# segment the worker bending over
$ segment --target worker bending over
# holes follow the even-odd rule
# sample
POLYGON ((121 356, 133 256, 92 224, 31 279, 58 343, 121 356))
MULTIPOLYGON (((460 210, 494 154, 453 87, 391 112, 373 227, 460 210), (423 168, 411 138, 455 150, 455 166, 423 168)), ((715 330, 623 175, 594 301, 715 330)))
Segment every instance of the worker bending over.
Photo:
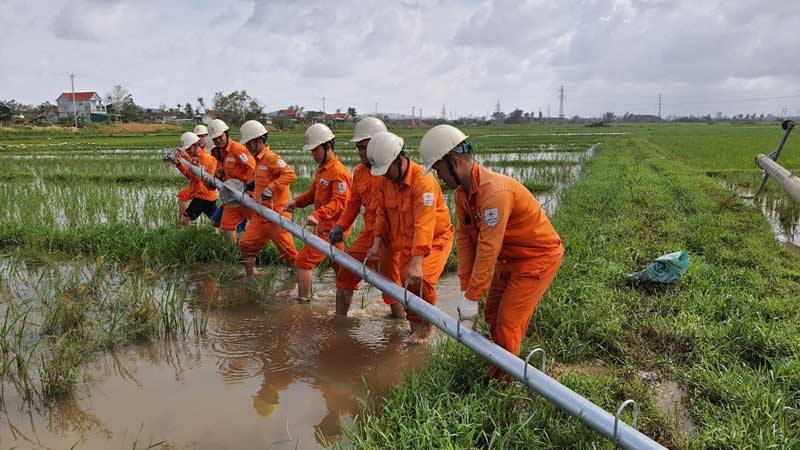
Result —
MULTIPOLYGON (((176 158, 175 163, 177 168, 189 181, 188 194, 191 201, 181 215, 181 225, 188 226, 202 214, 211 219, 216 209, 217 192, 215 187, 200 176, 194 174, 176 158)), ((180 139, 180 154, 194 165, 210 175, 214 174, 217 166, 217 161, 201 145, 202 140, 195 134, 191 132, 184 132, 180 139)))
MULTIPOLYGON (((340 161, 334 152, 335 136, 326 125, 317 123, 310 126, 305 133, 303 151, 310 151, 318 167, 313 181, 308 191, 296 197, 285 206, 284 211, 291 212, 297 207, 303 208, 313 203, 315 209, 306 219, 304 226, 313 226, 315 234, 324 240, 329 242, 329 233, 339 219, 348 201, 351 182, 351 176, 348 170, 340 161)), ((295 261, 295 266, 298 276, 298 295, 301 301, 310 301, 312 281, 312 271, 326 256, 306 243, 299 253, 295 261)), ((335 246, 344 251, 344 244, 340 242, 335 246)), ((344 230, 344 236, 348 234, 350 230, 344 230)), ((334 271, 339 267, 334 264, 334 271)))
MULTIPOLYGON (((255 168, 254 158, 244 146, 232 140, 229 135, 229 127, 225 122, 219 119, 213 119, 209 125, 209 134, 222 161, 222 166, 217 169, 216 177, 237 188, 241 186, 242 190, 253 179, 255 168)), ((220 224, 220 228, 228 240, 235 241, 237 225, 249 217, 249 209, 240 205, 227 205, 223 212, 220 224)))
MULTIPOLYGON (((252 197, 263 205, 283 215, 291 221, 291 213, 282 212, 291 197, 290 185, 297 177, 292 168, 279 156, 273 152, 267 144, 268 132, 262 124, 252 119, 244 123, 240 129, 240 141, 254 157, 256 167, 252 197)), ((291 234, 287 231, 257 214, 253 213, 239 242, 241 256, 247 276, 255 275, 256 254, 270 241, 274 242, 280 254, 292 267, 298 254, 291 234)))
MULTIPOLYGON (((520 346, 536 306, 558 271, 564 254, 561 240, 533 195, 520 183, 512 178, 482 167, 474 161, 466 135, 450 125, 439 125, 428 131, 422 138, 420 149, 426 173, 435 170, 439 178, 448 186, 456 189, 455 205, 458 223, 456 243, 459 275, 462 297, 458 309, 461 319, 474 319, 478 312, 478 302, 487 294, 484 316, 490 328, 493 341, 515 355, 519 354, 520 346)), ((499 369, 491 367, 489 378, 505 378, 499 369)))
MULTIPOLYGON (((373 244, 366 254, 368 259, 379 259, 386 245, 399 254, 399 268, 402 283, 413 293, 418 294, 422 285, 421 298, 434 305, 437 297, 435 286, 444 268, 452 248, 453 230, 448 209, 438 183, 431 174, 423 175, 423 167, 405 156, 403 139, 389 132, 383 132, 370 139, 367 151, 373 175, 382 176, 378 200, 373 244)), ((405 310, 412 330, 408 342, 414 344, 422 342, 428 338, 432 331, 432 324, 422 321, 413 311, 405 310)))
MULTIPOLYGON (((347 253, 358 261, 363 262, 374 240, 375 222, 377 203, 382 177, 370 174, 371 165, 367 156, 367 147, 371 138, 379 133, 387 131, 385 124, 379 118, 367 117, 358 122, 355 127, 354 136, 351 140, 355 145, 361 163, 355 168, 353 176, 353 186, 347 206, 330 234, 330 243, 337 244, 344 241, 344 231, 350 228, 364 206, 364 226, 356 239, 351 243, 347 253)), ((352 301, 354 290, 358 289, 361 276, 340 267, 337 274, 336 290, 336 314, 346 316, 352 301)), ((398 258, 396 253, 386 244, 380 256, 379 268, 380 273, 389 279, 399 283, 398 258)), ((391 307, 391 318, 402 318, 404 314, 402 306, 385 293, 382 300, 391 307)))

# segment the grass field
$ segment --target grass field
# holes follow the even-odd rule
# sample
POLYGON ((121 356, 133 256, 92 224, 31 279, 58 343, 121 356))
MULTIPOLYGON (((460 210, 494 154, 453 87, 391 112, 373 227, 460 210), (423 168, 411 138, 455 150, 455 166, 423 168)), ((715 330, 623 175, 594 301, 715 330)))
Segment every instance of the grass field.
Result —
MULTIPOLYGON (((597 130, 583 127, 485 127, 468 130, 481 162, 521 179, 532 191, 562 193, 552 222, 563 238, 567 254, 558 276, 536 312, 522 353, 541 346, 555 362, 550 374, 610 412, 627 398, 635 398, 642 408, 639 428, 671 448, 800 448, 800 322, 796 304, 800 296, 800 259, 777 244, 770 226, 759 210, 744 203, 730 187, 751 188, 760 180, 752 157, 771 151, 780 138, 779 126, 702 125, 622 126, 597 130), (663 290, 644 290, 626 284, 626 275, 647 265, 656 256, 685 249, 693 260, 688 275, 679 285, 663 290), (590 159, 580 155, 596 142, 600 143, 590 159)), ((141 133, 97 131, 74 134, 0 131, 0 198, 6 207, 0 214, 0 248, 14 260, 87 258, 93 268, 102 255, 104 264, 138 273, 164 273, 194 261, 216 261, 234 267, 239 255, 206 227, 178 228, 175 193, 186 184, 183 178, 160 160, 161 149, 175 145, 178 132, 141 133)), ((518 388, 504 390, 480 385, 486 364, 453 343, 441 346, 427 368, 394 389, 376 414, 361 417, 347 434, 361 448, 613 448, 610 444, 544 401, 518 388)), ((302 192, 314 170, 309 157, 301 152, 302 133, 272 133, 269 143, 302 175, 293 191, 302 192)), ((31 353, 17 325, 25 314, 64 316, 55 309, 30 312, 16 304, 0 330, 4 367, 15 344, 22 356, 31 353)), ((126 304, 129 293, 100 303, 87 298, 78 323, 95 326, 109 304, 126 304)), ((771 182, 767 194, 775 200, 786 223, 795 222, 799 211, 771 182)), ((180 334, 181 327, 158 325, 163 313, 152 312, 145 336, 180 334)), ((790 169, 800 168, 800 149, 791 138, 780 162, 790 169)), ((400 130, 413 156, 424 131, 400 130)), ((340 139, 340 156, 351 169, 356 160, 345 139, 340 139)), ((67 292, 76 285, 52 274, 53 292, 67 292)), ((152 290, 146 275, 131 276, 130 285, 152 290)), ((44 294, 56 309, 60 294, 44 294)), ((271 248, 261 254, 266 263, 276 256, 271 248)), ((92 347, 101 352, 107 343, 100 338, 92 347)), ((169 304, 191 300, 178 293, 169 304)), ((4 285, 14 284, 5 270, 4 285)), ((60 355, 58 345, 45 354, 60 355)), ((64 334, 75 327, 59 325, 64 334)))

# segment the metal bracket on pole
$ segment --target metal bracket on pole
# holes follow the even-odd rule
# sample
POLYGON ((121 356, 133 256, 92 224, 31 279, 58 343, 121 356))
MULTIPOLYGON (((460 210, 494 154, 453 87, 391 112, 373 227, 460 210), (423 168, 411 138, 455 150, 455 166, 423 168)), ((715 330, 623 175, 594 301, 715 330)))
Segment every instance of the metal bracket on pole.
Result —
MULTIPOLYGON (((777 163, 779 157, 787 140, 789 135, 795 126, 795 122, 788 120, 784 120, 781 125, 782 128, 785 132, 778 147, 774 150, 768 156, 772 161, 777 163)), ((762 169, 763 174, 761 183, 753 197, 758 197, 765 187, 770 175, 764 168, 759 165, 762 169)))
POLYGON ((541 348, 536 348, 530 352, 527 356, 525 360, 525 364, 523 372, 523 378, 526 383, 528 379, 527 376, 527 371, 530 364, 530 360, 533 355, 537 353, 542 353, 541 373, 546 373, 546 369, 547 359, 545 350, 541 348))
POLYGON ((625 408, 629 405, 633 404, 633 415, 632 426, 634 429, 638 429, 638 422, 639 408, 637 403, 634 400, 630 399, 622 403, 616 412, 614 424, 613 442, 615 446, 618 444, 618 428, 620 420, 621 415, 625 408))
MULTIPOLYGON (((484 359, 524 384, 556 407, 579 420, 589 428, 627 450, 666 450, 663 446, 623 422, 619 421, 621 410, 614 416, 544 373, 526 363, 524 368, 520 366, 520 358, 475 332, 461 332, 459 320, 445 313, 422 299, 424 283, 420 284, 420 296, 408 292, 408 280, 403 288, 337 248, 331 248, 330 243, 316 235, 307 235, 304 226, 281 219, 281 214, 262 205, 254 199, 239 193, 243 204, 272 223, 277 224, 294 236, 302 239, 306 244, 329 257, 333 257, 341 267, 355 274, 362 272, 365 280, 369 275, 369 283, 386 295, 403 304, 407 308, 484 359), (526 377, 529 371, 535 371, 539 374, 534 377, 526 377)), ((219 189, 230 189, 219 180, 202 171, 183 158, 177 158, 177 161, 189 168, 195 175, 202 176, 219 189)), ((634 428, 638 417, 638 406, 634 413, 634 428)))

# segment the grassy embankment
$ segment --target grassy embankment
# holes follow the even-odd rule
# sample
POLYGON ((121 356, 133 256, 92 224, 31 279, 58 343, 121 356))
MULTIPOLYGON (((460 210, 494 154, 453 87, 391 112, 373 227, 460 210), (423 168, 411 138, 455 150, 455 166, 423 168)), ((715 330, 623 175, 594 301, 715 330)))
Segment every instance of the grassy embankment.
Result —
MULTIPOLYGON (((800 296, 800 258, 777 245, 769 227, 760 212, 746 205, 716 178, 707 175, 708 170, 747 169, 756 150, 776 143, 777 129, 694 126, 635 128, 636 136, 612 138, 597 154, 580 182, 568 191, 552 221, 564 240, 567 255, 558 277, 537 310, 522 354, 539 345, 557 362, 551 373, 560 381, 611 412, 626 398, 635 398, 643 408, 639 428, 671 448, 797 448, 800 444, 800 315, 796 304, 800 296), (681 249, 688 251, 693 261, 687 277, 678 285, 662 290, 636 289, 625 282, 626 275, 645 266, 657 255, 681 249), (676 419, 661 387, 675 380, 685 391, 681 402, 697 429, 692 432, 679 432, 693 427, 676 419)), ((350 436, 358 448, 613 448, 609 444, 538 397, 517 388, 501 391, 479 385, 486 364, 456 344, 447 344, 434 356, 428 368, 413 376, 389 394, 379 414, 359 419, 350 436)), ((784 162, 798 161, 795 155, 784 162)))

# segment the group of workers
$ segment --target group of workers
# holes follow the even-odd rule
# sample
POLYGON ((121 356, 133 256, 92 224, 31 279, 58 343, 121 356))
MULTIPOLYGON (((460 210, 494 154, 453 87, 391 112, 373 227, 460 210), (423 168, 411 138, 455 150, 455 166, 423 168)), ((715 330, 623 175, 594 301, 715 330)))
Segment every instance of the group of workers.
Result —
MULTIPOLYGON (((201 125, 180 137, 181 155, 236 190, 248 191, 252 198, 290 220, 293 210, 314 205, 303 226, 313 226, 317 236, 344 251, 344 242, 362 209, 364 226, 346 251, 352 258, 372 264, 385 277, 417 294, 434 306, 437 300, 436 284, 445 267, 455 239, 461 294, 458 310, 460 320, 475 320, 479 304, 485 297, 484 317, 494 342, 517 355, 536 306, 556 274, 563 256, 561 241, 536 199, 519 181, 480 166, 473 157, 468 136, 450 124, 431 127, 419 144, 422 166, 407 156, 403 138, 389 131, 380 119, 368 116, 356 124, 352 140, 361 162, 351 174, 336 155, 334 134, 325 124, 313 124, 305 131, 303 151, 310 152, 318 168, 308 191, 291 198, 290 186, 297 177, 292 168, 268 146, 268 131, 259 121, 246 121, 240 128, 240 144, 231 140, 227 124, 215 118, 207 128, 201 125), (443 184, 455 190, 456 224, 455 228, 440 185, 431 172, 435 172, 443 184), (215 145, 210 152, 205 149, 209 136, 215 145)), ((239 244, 244 269, 249 276, 255 275, 256 255, 269 241, 274 242, 283 259, 297 270, 299 299, 310 300, 313 270, 326 256, 306 244, 298 253, 290 233, 234 201, 226 200, 217 224, 228 239, 236 240, 236 228, 246 222, 239 244)), ((215 219, 217 193, 212 186, 176 161, 176 166, 189 180, 189 187, 180 194, 182 223, 187 225, 202 214, 215 219)), ((432 325, 384 294, 383 299, 394 318, 406 317, 410 324, 409 344, 423 342, 432 334, 432 325)), ((333 264, 336 274, 336 314, 346 316, 361 276, 333 264)), ((492 367, 489 377, 499 377, 503 374, 492 367)))

